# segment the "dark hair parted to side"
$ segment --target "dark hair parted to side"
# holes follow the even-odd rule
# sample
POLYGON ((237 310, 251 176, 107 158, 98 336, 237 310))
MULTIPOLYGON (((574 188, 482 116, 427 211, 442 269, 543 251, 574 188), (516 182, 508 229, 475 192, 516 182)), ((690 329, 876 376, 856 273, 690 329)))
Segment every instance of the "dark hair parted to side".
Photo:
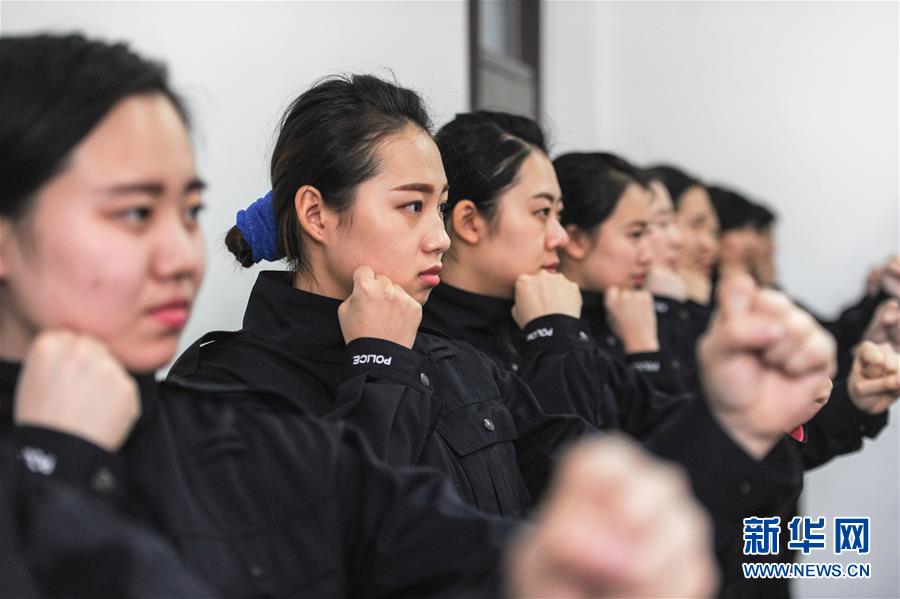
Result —
POLYGON ((695 186, 704 187, 702 183, 695 177, 671 165, 655 165, 646 169, 647 174, 654 179, 659 180, 666 187, 673 202, 674 207, 677 209, 684 193, 689 189, 695 186))
POLYGON ((484 217, 490 221, 495 214, 497 201, 503 190, 513 184, 525 159, 532 151, 537 150, 548 154, 544 133, 536 122, 526 117, 502 112, 478 111, 459 114, 436 133, 435 140, 440 151, 449 186, 448 205, 450 211, 460 200, 467 199, 473 202, 484 217))
POLYGON ((644 172, 632 165, 624 159, 611 153, 593 152, 574 152, 560 155, 553 162, 559 182, 565 207, 561 220, 563 225, 573 224, 586 232, 605 221, 611 215, 629 184, 633 183, 648 189, 649 180, 644 172))
MULTIPOLYGON (((415 92, 371 75, 332 76, 319 81, 293 101, 284 114, 271 162, 272 204, 278 231, 278 253, 288 259, 294 271, 307 273, 309 269, 295 212, 294 199, 298 189, 307 185, 317 188, 328 208, 342 213, 351 206, 357 186, 377 174, 380 167, 377 154, 378 146, 389 136, 410 125, 430 133, 431 122, 422 100, 415 92)), ((226 235, 226 245, 244 267, 253 265, 252 251, 236 225, 226 235)))
POLYGON ((34 193, 63 169, 71 152, 94 128, 118 102, 132 95, 157 93, 166 95, 188 126, 188 117, 183 103, 169 86, 165 66, 140 57, 123 44, 113 44, 87 39, 80 35, 30 35, 26 36, 3 36, 0 40, 0 163, 0 216, 16 219, 24 215, 34 193))
POLYGON ((765 205, 758 203, 752 203, 752 207, 754 215, 753 222, 755 227, 758 232, 762 233, 771 228, 777 218, 775 213, 765 205))
POLYGON ((756 228, 757 213, 752 202, 736 191, 719 186, 707 186, 711 201, 720 222, 720 232, 724 233, 728 231, 748 227, 756 228))

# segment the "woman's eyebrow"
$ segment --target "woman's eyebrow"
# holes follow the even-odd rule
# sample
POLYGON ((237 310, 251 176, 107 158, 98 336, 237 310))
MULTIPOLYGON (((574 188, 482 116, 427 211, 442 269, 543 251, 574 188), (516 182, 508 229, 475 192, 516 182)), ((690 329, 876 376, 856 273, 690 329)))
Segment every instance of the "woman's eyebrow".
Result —
MULTIPOLYGON (((409 183, 393 188, 392 191, 413 191, 428 194, 435 194, 435 186, 428 183, 409 183)), ((449 185, 445 183, 441 191, 441 195, 449 190, 449 185)))
MULTIPOLYGON (((552 203, 556 202, 558 198, 549 192, 540 192, 533 195, 532 198, 539 199, 546 199, 552 203)), ((560 199, 561 202, 561 198, 560 199)))
MULTIPOLYGON (((144 194, 156 197, 163 195, 165 188, 164 183, 153 181, 141 181, 129 183, 117 184, 103 190, 110 195, 119 195, 144 194)), ((188 193, 196 191, 203 191, 206 187, 206 183, 202 180, 198 178, 193 178, 184 186, 184 193, 188 193)))

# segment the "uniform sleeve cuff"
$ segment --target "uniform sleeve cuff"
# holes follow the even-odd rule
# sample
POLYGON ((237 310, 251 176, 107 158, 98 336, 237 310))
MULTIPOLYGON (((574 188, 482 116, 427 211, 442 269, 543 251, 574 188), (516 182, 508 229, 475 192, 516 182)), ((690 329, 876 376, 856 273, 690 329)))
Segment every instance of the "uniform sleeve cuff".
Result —
POLYGON ((428 389, 422 383, 422 365, 423 359, 419 354, 412 350, 393 342, 377 338, 358 338, 348 343, 345 364, 343 369, 344 381, 360 375, 368 375, 428 389))
POLYGON ((831 421, 831 426, 835 428, 842 427, 847 427, 855 430, 870 438, 874 438, 886 425, 888 421, 888 410, 880 414, 871 414, 859 409, 853 402, 849 394, 848 388, 849 380, 841 379, 835 383, 829 402, 823 407, 818 416, 831 421))
POLYGON ((661 352, 657 351, 655 352, 640 352, 627 354, 625 357, 625 362, 635 370, 652 375, 660 373, 663 369, 662 364, 661 352))
POLYGON ((23 463, 26 469, 36 475, 52 477, 110 501, 116 501, 122 497, 124 493, 122 486, 123 477, 121 459, 117 456, 82 438, 58 431, 35 426, 18 426, 13 429, 13 437, 16 454, 23 463))
POLYGON ((546 350, 563 347, 568 348, 583 348, 590 347, 592 339, 588 332, 588 326, 576 317, 560 314, 550 314, 535 319, 526 324, 522 332, 526 351, 546 350))

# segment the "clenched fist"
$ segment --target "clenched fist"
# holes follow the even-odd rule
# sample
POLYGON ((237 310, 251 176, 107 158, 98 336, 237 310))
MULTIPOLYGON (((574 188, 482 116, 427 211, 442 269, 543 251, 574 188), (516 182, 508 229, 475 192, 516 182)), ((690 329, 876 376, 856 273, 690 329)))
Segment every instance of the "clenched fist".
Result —
POLYGON ((749 453, 759 459, 765 456, 783 434, 806 422, 821 407, 823 381, 835 374, 836 352, 834 339, 806 313, 797 307, 783 294, 769 290, 758 290, 749 275, 739 274, 723 279, 719 287, 719 307, 709 329, 700 342, 699 349, 703 386, 713 414, 734 439, 749 453))
POLYGON ((14 402, 14 421, 20 425, 32 425, 55 430, 79 437, 111 452, 118 451, 141 412, 137 384, 103 344, 93 338, 64 331, 49 331, 40 334, 31 345, 25 359, 14 402))
POLYGON ((895 351, 900 352, 900 299, 890 298, 879 305, 874 314, 863 335, 862 339, 877 344, 888 343, 895 351))
POLYGON ((647 281, 646 288, 651 294, 673 299, 682 302, 686 300, 688 296, 687 284, 677 272, 668 268, 661 266, 655 266, 651 268, 647 281))
POLYGON ((713 557, 711 528, 706 515, 693 498, 686 477, 673 467, 656 460, 627 440, 608 437, 581 444, 568 454, 557 469, 556 478, 531 527, 513 545, 507 560, 509 592, 511 597, 699 597, 711 595, 715 591, 718 575, 713 557))
POLYGON ((608 323, 612 331, 622 342, 626 353, 659 352, 659 346, 656 315, 652 296, 649 291, 621 289, 612 287, 606 290, 604 297, 608 323))
POLYGON ((865 340, 857 350, 848 381, 848 389, 851 399, 859 409, 870 414, 882 414, 900 397, 900 357, 888 343, 879 345, 865 340))
POLYGON ((872 269, 868 275, 866 285, 868 294, 873 295, 877 293, 881 289, 886 293, 896 298, 900 298, 900 254, 892 257, 883 264, 872 269))
POLYGON ((579 318, 581 314, 582 298, 578 285, 568 279, 560 273, 552 273, 543 270, 533 275, 521 275, 517 278, 515 286, 515 303, 512 310, 512 316, 521 329, 531 321, 542 316, 553 314, 561 314, 579 318))
POLYGON ((354 284, 352 293, 340 306, 338 310, 339 321, 345 342, 349 344, 354 339, 366 337, 384 339, 412 349, 422 316, 422 307, 402 287, 394 283, 384 275, 376 275, 369 266, 360 266, 354 272, 353 280, 354 284))

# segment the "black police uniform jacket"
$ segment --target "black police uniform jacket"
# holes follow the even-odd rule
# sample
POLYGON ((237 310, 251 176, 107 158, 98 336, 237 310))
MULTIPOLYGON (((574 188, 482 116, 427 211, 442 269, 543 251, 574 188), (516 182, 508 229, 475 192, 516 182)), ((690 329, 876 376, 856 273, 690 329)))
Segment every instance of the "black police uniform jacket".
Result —
POLYGON ((609 326, 603 293, 582 290, 583 302, 582 317, 596 340, 611 356, 643 371, 651 384, 670 395, 687 392, 697 393, 698 383, 695 353, 696 343, 709 323, 710 309, 693 302, 682 302, 666 297, 654 296, 654 309, 657 321, 658 352, 643 354, 627 354, 622 343, 609 326))
MULTIPOLYGON (((604 347, 595 342, 583 320, 557 314, 537 318, 520 330, 511 316, 512 301, 467 292, 443 283, 433 290, 424 310, 423 324, 467 341, 489 354, 500 366, 516 371, 530 386, 546 410, 580 414, 602 429, 621 430, 641 441, 651 452, 682 465, 689 475, 694 492, 714 520, 717 557, 723 573, 723 595, 740 596, 756 586, 743 580, 740 562, 751 560, 742 556, 742 518, 754 515, 789 515, 802 487, 802 468, 792 440, 785 438, 760 462, 747 455, 718 425, 703 398, 686 394, 671 396, 657 390, 640 371, 609 356, 604 347)), ((644 354, 642 360, 659 359, 654 354, 644 354)))
MULTIPOLYGON (((46 533, 36 547, 77 558, 86 571, 115 551, 119 559, 120 588, 144 590, 133 595, 203 596, 178 578, 168 588, 143 576, 148 572, 130 561, 161 550, 155 543, 122 531, 120 520, 92 515, 93 508, 115 510, 166 539, 178 554, 187 571, 224 597, 278 597, 497 596, 502 588, 497 569, 502 546, 515 525, 477 512, 463 502, 443 478, 428 470, 390 468, 375 458, 362 437, 347 425, 323 422, 273 409, 264 397, 231 396, 225 388, 162 384, 140 377, 142 415, 120 451, 113 455, 79 438, 41 428, 12 425, 12 406, 19 365, 0 362, 0 443, 36 475, 49 476, 93 504, 83 509, 73 502, 64 517, 84 517, 101 528, 88 535, 46 533), (124 540, 111 548, 109 538, 124 540)), ((65 572, 43 572, 42 581, 70 597, 91 593, 81 585, 63 589, 65 572)), ((34 504, 40 488, 12 501, 34 504)), ((4 503, 12 476, 2 475, 4 503)), ((61 518, 43 517, 52 525, 61 518)), ((35 525, 15 520, 18 527, 35 525)))
POLYGON ((379 457, 394 465, 426 465, 446 474, 464 498, 482 511, 520 518, 545 487, 558 451, 563 444, 594 430, 585 420, 571 416, 546 416, 526 384, 465 343, 420 330, 412 350, 381 339, 362 338, 345 345, 337 314, 340 301, 295 289, 289 272, 262 272, 253 287, 240 332, 208 333, 180 356, 169 372, 169 381, 201 382, 208 385, 226 384, 249 396, 265 395, 273 409, 350 422, 363 433, 379 457))
MULTIPOLYGON (((810 469, 823 464, 837 456, 860 450, 865 438, 875 438, 887 424, 888 414, 871 415, 859 410, 851 400, 848 391, 847 368, 841 368, 828 403, 798 433, 798 446, 805 469, 810 469)), ((668 298, 656 296, 654 302, 657 318, 660 349, 661 372, 668 372, 679 379, 675 387, 700 394, 699 370, 696 361, 696 347, 700 337, 709 324, 713 308, 690 302, 681 302, 668 298)), ((870 296, 844 311, 839 318, 825 327, 837 339, 839 363, 845 363, 847 351, 840 348, 857 344, 865 325, 870 318, 881 296, 870 296)), ((614 334, 607 323, 602 294, 583 292, 584 303, 583 318, 590 328, 592 334, 615 356, 625 359, 622 343, 614 334)))
MULTIPOLYGON (((158 535, 128 520, 98 500, 55 478, 30 471, 21 460, 17 460, 10 447, 5 445, 0 450, 0 576, 3 596, 24 599, 43 597, 215 597, 211 588, 187 571, 173 548, 158 535)), ((40 462, 31 465, 39 470, 40 462)), ((32 461, 40 458, 30 455, 32 461)))

